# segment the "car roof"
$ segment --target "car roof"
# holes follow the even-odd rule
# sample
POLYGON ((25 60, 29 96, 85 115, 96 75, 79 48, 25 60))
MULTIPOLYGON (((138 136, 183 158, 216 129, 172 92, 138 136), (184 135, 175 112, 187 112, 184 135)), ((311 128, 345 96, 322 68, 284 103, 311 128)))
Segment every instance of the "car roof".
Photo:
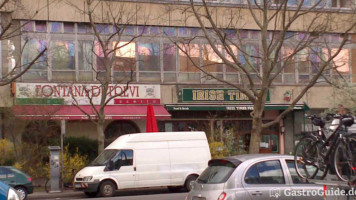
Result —
POLYGON ((282 158, 289 159, 294 159, 294 156, 289 155, 277 154, 245 154, 241 155, 231 156, 223 159, 234 160, 238 160, 242 162, 249 160, 251 160, 268 159, 282 158))

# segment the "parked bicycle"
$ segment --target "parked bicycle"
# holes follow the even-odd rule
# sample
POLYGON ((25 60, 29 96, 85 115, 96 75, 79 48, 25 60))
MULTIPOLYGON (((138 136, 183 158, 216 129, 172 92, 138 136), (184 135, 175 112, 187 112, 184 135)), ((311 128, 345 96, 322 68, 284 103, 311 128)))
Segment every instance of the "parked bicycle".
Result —
POLYGON ((339 124, 329 137, 326 136, 325 129, 326 120, 320 117, 314 116, 316 115, 306 117, 312 120, 313 125, 320 127, 318 131, 305 134, 296 147, 294 156, 297 175, 306 180, 311 179, 324 179, 328 172, 335 173, 339 179, 339 180, 351 183, 355 181, 356 177, 356 135, 348 132, 347 128, 351 126, 354 122, 354 118, 349 115, 343 115, 327 114, 335 119, 339 119, 339 124))

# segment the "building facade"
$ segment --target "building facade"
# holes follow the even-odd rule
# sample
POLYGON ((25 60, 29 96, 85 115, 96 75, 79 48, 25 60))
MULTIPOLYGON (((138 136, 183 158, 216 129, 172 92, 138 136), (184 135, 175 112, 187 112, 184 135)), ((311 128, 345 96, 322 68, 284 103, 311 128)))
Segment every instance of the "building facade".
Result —
MULTIPOLYGON (((232 137, 241 152, 247 150, 252 126, 250 113, 254 108, 245 95, 238 90, 207 76, 190 63, 210 63, 209 72, 228 82, 239 84, 245 81, 242 75, 222 63, 212 50, 196 20, 181 10, 189 8, 188 1, 106 1, 98 2, 97 16, 104 16, 108 6, 126 16, 133 15, 133 20, 126 22, 120 39, 115 37, 109 41, 111 46, 118 44, 123 46, 115 55, 112 74, 112 96, 129 87, 125 94, 114 98, 107 104, 105 131, 107 142, 123 134, 145 131, 145 114, 148 103, 154 105, 160 131, 204 130, 211 141, 219 141, 226 137, 232 137), (133 69, 133 83, 128 85, 115 83, 115 77, 125 77, 129 74, 127 69, 133 69), (182 41, 194 38, 188 45, 190 49, 189 57, 176 45, 171 41, 182 41)), ((90 88, 93 97, 100 97, 100 85, 97 78, 98 73, 103 67, 103 52, 98 44, 88 18, 84 12, 87 8, 84 0, 78 0, 70 3, 65 1, 56 1, 49 4, 44 0, 38 0, 36 4, 29 0, 23 0, 20 9, 13 9, 11 15, 18 29, 18 36, 2 41, 1 69, 3 76, 17 64, 21 64, 23 70, 44 48, 48 49, 27 72, 13 84, 1 87, 1 107, 10 108, 18 119, 14 132, 20 138, 34 119, 49 119, 58 122, 63 119, 67 121, 66 134, 70 136, 85 136, 96 139, 96 127, 84 113, 71 104, 74 98, 91 115, 90 100, 86 97, 84 88, 90 88), (13 46, 16 53, 9 53, 13 46)), ((300 132, 304 130, 303 115, 307 109, 316 112, 337 106, 339 96, 335 88, 321 79, 280 123, 263 130, 260 147, 260 152, 289 153, 293 151, 294 143, 300 132)), ((270 121, 288 106, 295 96, 311 79, 316 72, 313 65, 321 61, 311 52, 307 52, 303 55, 296 55, 294 63, 284 69, 270 89, 267 97, 263 121, 270 121), (305 59, 305 55, 311 56, 311 59, 305 59)), ((333 63, 339 66, 336 70, 328 70, 324 75, 336 79, 341 77, 349 83, 356 83, 356 76, 352 75, 356 68, 356 36, 353 31, 348 36, 351 41, 343 47, 333 63)), ((227 36, 233 40, 242 39, 248 43, 243 49, 252 54, 259 51, 261 34, 256 24, 241 23, 238 29, 226 29, 227 36)), ((349 17, 355 21, 352 13, 355 2, 348 0, 328 0, 322 3, 322 10, 336 16, 349 17)), ((227 12, 248 12, 247 2, 231 0, 222 2, 212 2, 211 6, 216 10, 217 21, 225 19, 227 12)), ((343 28, 324 33, 318 40, 334 48, 340 44, 344 35, 343 28)), ((117 26, 101 17, 95 25, 100 34, 108 37, 117 31, 117 26)), ((301 40, 308 33, 297 25, 287 32, 290 42, 301 40)), ((281 52, 288 54, 294 46, 286 44, 281 52)), ((306 1, 303 6, 310 7, 315 1, 306 1)), ((292 10, 297 1, 287 1, 292 10)), ((241 63, 245 62, 244 57, 235 52, 241 63)), ((1 136, 7 138, 7 130, 2 129, 1 136)), ((322 53, 326 50, 320 47, 314 51, 322 53)), ((273 30, 268 37, 273 38, 273 30)), ((9 15, 4 13, 2 17, 9 15)))

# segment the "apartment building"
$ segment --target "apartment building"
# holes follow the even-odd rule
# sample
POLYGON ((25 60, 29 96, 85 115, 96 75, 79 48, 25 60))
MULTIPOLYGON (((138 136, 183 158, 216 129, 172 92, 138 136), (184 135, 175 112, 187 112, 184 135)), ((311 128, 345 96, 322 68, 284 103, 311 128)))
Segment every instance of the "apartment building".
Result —
MULTIPOLYGON (((128 88, 122 96, 113 98, 105 108, 106 117, 105 132, 107 142, 123 134, 145 131, 146 108, 148 104, 153 104, 160 131, 202 130, 207 132, 210 139, 218 140, 225 136, 235 139, 236 147, 243 151, 248 148, 252 123, 250 113, 253 109, 253 105, 243 93, 235 88, 211 78, 192 65, 192 61, 201 65, 209 63, 208 71, 225 81, 240 85, 245 80, 241 74, 225 65, 214 53, 196 19, 184 11, 190 8, 188 0, 135 0, 133 1, 102 1, 97 4, 96 15, 102 17, 95 22, 96 31, 105 37, 117 32, 117 26, 105 18, 109 7, 117 13, 122 13, 127 19, 131 16, 131 20, 126 20, 120 39, 114 37, 110 42, 111 47, 117 44, 124 46, 114 56, 112 76, 112 96, 128 88), (173 41, 189 40, 189 57, 173 41), (133 69, 133 82, 126 86, 125 81, 133 69), (123 82, 115 82, 117 77, 123 77, 123 82)), ((98 43, 86 12, 88 8, 85 0, 68 1, 22 0, 20 8, 10 8, 11 12, 3 12, 2 17, 11 16, 20 34, 16 37, 1 41, 2 51, 1 70, 4 75, 17 64, 21 64, 24 69, 43 49, 48 49, 26 73, 13 84, 1 87, 1 107, 10 108, 17 119, 14 131, 19 136, 26 131, 34 120, 49 119, 59 123, 61 119, 66 121, 66 135, 96 138, 96 128, 86 115, 71 103, 74 95, 83 109, 88 113, 92 112, 89 99, 85 97, 84 88, 90 88, 93 98, 94 104, 98 104, 101 91, 97 72, 103 69, 104 54, 98 43)), ((303 115, 306 111, 317 112, 337 106, 339 96, 335 89, 321 78, 295 106, 293 111, 279 123, 262 131, 260 152, 287 153, 291 152, 300 132, 306 130, 303 115)), ((272 120, 288 107, 295 96, 312 78, 317 72, 313 66, 321 60, 310 51, 295 57, 295 61, 285 68, 275 80, 267 96, 263 121, 272 120)), ((248 13, 248 3, 244 0, 217 0, 208 2, 210 7, 215 9, 217 21, 226 21, 226 13, 240 13, 245 14, 244 22, 233 28, 226 28, 227 37, 232 40, 242 40, 247 43, 242 48, 251 55, 261 50, 261 31, 248 13)), ((336 47, 343 41, 345 29, 342 19, 356 20, 353 16, 355 4, 354 0, 304 0, 302 8, 308 9, 318 3, 314 12, 324 12, 334 16, 340 16, 340 27, 323 33, 315 42, 326 43, 331 49, 336 47)), ((353 29, 347 36, 351 40, 340 51, 333 63, 339 66, 336 70, 327 70, 323 76, 338 79, 342 77, 348 84, 356 82, 353 72, 356 68, 356 36, 353 29)), ((299 41, 309 34, 301 25, 295 25, 286 33, 291 45, 286 44, 281 52, 287 54, 294 48, 293 41, 299 41)), ((299 1, 293 0, 287 3, 289 11, 296 10, 299 1)), ((325 49, 315 44, 315 51, 325 53, 325 49)), ((240 62, 248 61, 236 51, 236 55, 240 62)), ((272 39, 276 29, 272 29, 267 36, 272 39)), ((2 137, 6 137, 7 130, 2 129, 2 137)), ((279 0, 272 3, 278 6, 279 0)), ((336 25, 339 18, 334 18, 336 25)), ((253 59, 249 62, 259 62, 253 59)))

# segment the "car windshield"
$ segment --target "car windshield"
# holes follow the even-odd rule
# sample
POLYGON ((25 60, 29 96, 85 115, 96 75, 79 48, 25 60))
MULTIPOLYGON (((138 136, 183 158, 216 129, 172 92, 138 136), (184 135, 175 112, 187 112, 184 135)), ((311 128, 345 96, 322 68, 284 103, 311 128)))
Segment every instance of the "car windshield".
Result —
POLYGON ((116 155, 120 152, 120 150, 116 150, 110 149, 108 150, 104 150, 92 163, 88 166, 104 166, 116 155))
POLYGON ((209 163, 209 164, 208 168, 204 170, 202 174, 198 177, 197 181, 198 183, 211 184, 215 184, 222 183, 226 182, 236 168, 238 166, 236 166, 230 162, 223 160, 219 160, 214 162, 209 163))

